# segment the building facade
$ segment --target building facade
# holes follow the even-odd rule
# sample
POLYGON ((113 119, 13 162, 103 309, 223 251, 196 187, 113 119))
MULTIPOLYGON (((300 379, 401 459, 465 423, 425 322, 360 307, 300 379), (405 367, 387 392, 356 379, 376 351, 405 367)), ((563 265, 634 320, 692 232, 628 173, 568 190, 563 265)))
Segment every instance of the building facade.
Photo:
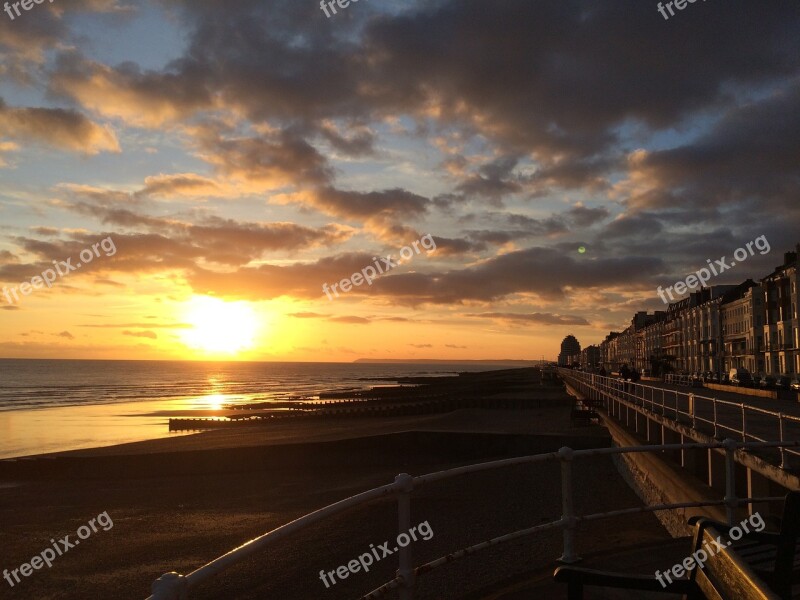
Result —
POLYGON ((596 345, 589 345, 581 351, 581 355, 580 364, 581 368, 587 371, 594 371, 599 369, 601 362, 601 354, 600 347, 596 345))
POLYGON ((760 285, 748 280, 724 298, 720 307, 724 349, 724 360, 723 371, 726 372, 733 368, 744 368, 753 373, 764 372, 763 335, 763 291, 760 285))
POLYGON ((795 251, 784 254, 784 263, 761 281, 761 285, 764 310, 763 340, 764 346, 764 372, 775 375, 800 373, 800 340, 798 312, 798 254, 800 254, 800 243, 795 251))

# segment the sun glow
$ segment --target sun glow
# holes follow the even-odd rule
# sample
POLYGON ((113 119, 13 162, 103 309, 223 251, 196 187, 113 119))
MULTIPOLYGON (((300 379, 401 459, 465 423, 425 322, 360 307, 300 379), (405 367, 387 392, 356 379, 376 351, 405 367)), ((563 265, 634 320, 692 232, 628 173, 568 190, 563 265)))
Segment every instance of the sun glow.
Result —
POLYGON ((259 320, 250 304, 246 302, 226 302, 216 298, 195 296, 187 304, 184 319, 191 327, 183 332, 182 339, 187 346, 210 353, 218 353, 233 354, 253 348, 255 341, 255 335, 259 327, 259 320))

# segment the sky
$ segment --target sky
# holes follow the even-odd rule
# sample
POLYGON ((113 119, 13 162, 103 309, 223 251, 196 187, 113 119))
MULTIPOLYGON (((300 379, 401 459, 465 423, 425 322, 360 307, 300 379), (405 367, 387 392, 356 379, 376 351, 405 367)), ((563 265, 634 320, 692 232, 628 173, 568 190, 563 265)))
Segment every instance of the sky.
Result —
POLYGON ((365 0, 325 12, 315 0, 203 1, 54 0, 0 16, 0 357, 217 360, 349 361, 359 359, 554 359, 564 336, 574 334, 584 346, 626 326, 635 311, 665 309, 657 292, 763 235, 771 250, 757 252, 708 283, 729 284, 766 276, 800 240, 800 7, 795 0, 695 2, 665 18, 651 0, 365 0), (369 269, 393 265, 373 277, 369 269))

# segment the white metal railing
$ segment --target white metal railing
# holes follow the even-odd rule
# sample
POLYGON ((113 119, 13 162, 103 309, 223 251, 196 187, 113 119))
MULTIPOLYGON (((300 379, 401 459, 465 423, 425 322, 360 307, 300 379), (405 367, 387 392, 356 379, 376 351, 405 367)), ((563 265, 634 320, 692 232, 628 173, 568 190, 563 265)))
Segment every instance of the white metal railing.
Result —
POLYGON ((690 385, 695 378, 692 376, 684 374, 667 374, 665 377, 665 383, 671 384, 684 385, 690 385))
MULTIPOLYGON (((609 407, 611 414, 615 412, 614 400, 624 401, 680 423, 689 425, 695 430, 707 433, 717 439, 730 435, 737 437, 743 442, 751 441, 764 442, 771 438, 782 442, 800 439, 800 417, 740 403, 638 383, 562 368, 559 373, 566 380, 579 385, 589 399, 610 403, 609 407), (773 432, 769 435, 757 434, 765 430, 773 432)), ((789 455, 800 456, 800 452, 788 446, 780 448, 781 468, 788 468, 789 455)))
POLYGON ((574 537, 576 527, 579 523, 643 512, 710 506, 726 506, 728 523, 733 526, 736 508, 743 504, 781 500, 781 497, 737 498, 735 484, 735 450, 742 448, 783 448, 800 446, 800 442, 743 442, 727 439, 721 442, 650 445, 630 447, 613 447, 578 450, 565 447, 556 452, 492 461, 455 468, 414 477, 404 473, 397 476, 393 483, 369 490, 330 505, 299 518, 252 540, 185 576, 174 572, 162 575, 153 583, 149 600, 188 600, 190 592, 207 580, 282 539, 317 522, 351 508, 384 498, 395 498, 398 504, 398 531, 402 533, 411 529, 410 510, 412 494, 419 487, 458 476, 517 465, 559 461, 561 466, 562 514, 558 520, 509 533, 457 551, 422 565, 414 567, 410 545, 399 551, 399 566, 396 577, 362 597, 363 599, 380 597, 397 588, 401 600, 412 600, 414 588, 419 576, 448 563, 488 547, 546 530, 560 528, 563 533, 563 549, 560 561, 568 564, 580 560, 577 554, 574 537), (726 493, 722 500, 703 502, 687 502, 636 507, 586 515, 576 515, 574 510, 572 484, 572 462, 587 457, 676 450, 720 448, 725 450, 726 493))

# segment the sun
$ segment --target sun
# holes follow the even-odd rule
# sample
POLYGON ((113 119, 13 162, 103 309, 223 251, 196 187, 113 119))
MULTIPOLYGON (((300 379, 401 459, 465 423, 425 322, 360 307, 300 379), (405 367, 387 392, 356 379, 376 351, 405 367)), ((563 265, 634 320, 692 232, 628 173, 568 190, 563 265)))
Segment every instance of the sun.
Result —
POLYGON ((184 343, 189 347, 211 353, 235 354, 252 348, 255 343, 255 336, 259 326, 259 319, 248 302, 228 302, 212 297, 195 296, 187 304, 184 319, 191 327, 183 332, 181 336, 184 343))

